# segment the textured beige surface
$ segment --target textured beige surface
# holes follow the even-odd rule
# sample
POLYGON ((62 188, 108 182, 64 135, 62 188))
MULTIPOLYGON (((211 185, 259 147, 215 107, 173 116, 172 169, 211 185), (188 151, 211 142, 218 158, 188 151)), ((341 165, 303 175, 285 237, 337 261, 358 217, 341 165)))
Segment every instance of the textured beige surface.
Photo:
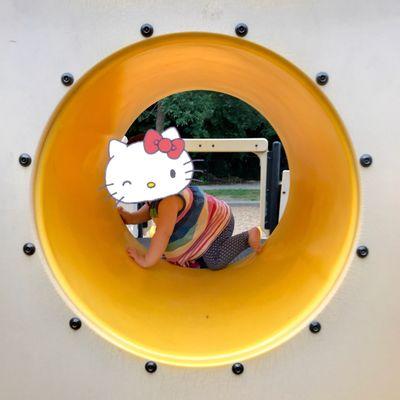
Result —
MULTIPOLYGON (((197 399, 350 400, 398 400, 400 391, 399 371, 400 303, 398 284, 400 278, 398 237, 400 226, 398 176, 399 165, 398 104, 400 51, 399 47, 400 5, 396 0, 374 1, 345 0, 312 2, 300 1, 222 1, 152 2, 99 0, 95 2, 41 0, 36 2, 4 0, 0 6, 0 23, 2 60, 0 70, 3 77, 0 100, 2 122, 0 167, 2 172, 1 237, 3 248, 0 265, 0 313, 4 327, 0 333, 2 345, 0 375, 1 397, 8 400, 47 399, 197 399), (331 82, 323 89, 338 110, 350 134, 357 154, 369 152, 375 157, 372 168, 360 170, 363 194, 363 219, 359 242, 369 246, 371 255, 365 260, 354 258, 347 276, 336 296, 319 316, 323 329, 318 336, 305 330, 283 346, 265 356, 247 361, 243 376, 234 376, 228 367, 197 370, 160 366, 155 376, 144 372, 143 361, 115 348, 85 326, 76 332, 69 329, 68 320, 74 314, 64 303, 54 289, 44 268, 44 259, 40 252, 28 259, 21 251, 22 244, 28 241, 37 241, 30 198, 31 169, 22 169, 17 162, 18 155, 24 151, 34 154, 51 111, 68 90, 59 83, 61 73, 69 70, 78 78, 100 60, 122 47, 140 40, 139 27, 146 20, 154 25, 156 34, 184 31, 209 31, 231 34, 237 21, 245 21, 249 26, 248 39, 274 50, 294 63, 312 78, 319 70, 328 70, 331 82)), ((237 301, 246 301, 246 297, 237 292, 237 301)))

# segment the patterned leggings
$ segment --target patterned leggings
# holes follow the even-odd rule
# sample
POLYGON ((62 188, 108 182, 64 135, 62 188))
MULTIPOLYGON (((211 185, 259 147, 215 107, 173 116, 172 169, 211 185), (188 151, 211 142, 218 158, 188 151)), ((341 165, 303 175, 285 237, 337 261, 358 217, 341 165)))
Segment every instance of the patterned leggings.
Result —
POLYGON ((218 270, 225 267, 237 256, 243 251, 249 247, 248 240, 248 231, 232 236, 234 228, 234 218, 232 214, 229 223, 199 260, 206 268, 213 270, 218 270))

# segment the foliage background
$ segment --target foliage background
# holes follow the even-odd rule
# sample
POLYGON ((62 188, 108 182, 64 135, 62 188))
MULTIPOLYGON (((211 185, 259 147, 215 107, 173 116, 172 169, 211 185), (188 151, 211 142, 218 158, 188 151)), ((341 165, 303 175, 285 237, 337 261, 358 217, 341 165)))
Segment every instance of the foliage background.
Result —
MULTIPOLYGON (((129 138, 134 135, 144 133, 149 129, 155 129, 162 131, 171 126, 175 126, 183 138, 267 138, 270 144, 275 140, 279 140, 275 131, 268 121, 257 111, 246 103, 236 98, 223 93, 208 91, 189 91, 172 95, 163 99, 149 107, 133 123, 126 134, 129 138)), ((203 176, 207 182, 236 182, 259 179, 259 162, 256 155, 248 153, 198 153, 193 155, 193 158, 202 158, 206 160, 205 166, 207 173, 203 176)))

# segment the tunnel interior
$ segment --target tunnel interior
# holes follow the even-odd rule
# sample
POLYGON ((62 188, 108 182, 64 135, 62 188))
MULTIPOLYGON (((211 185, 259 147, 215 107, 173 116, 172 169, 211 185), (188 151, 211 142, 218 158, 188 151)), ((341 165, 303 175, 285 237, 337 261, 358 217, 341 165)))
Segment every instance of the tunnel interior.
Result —
POLYGON ((49 271, 62 295, 97 333, 115 345, 141 357, 179 366, 214 366, 254 357, 279 345, 299 332, 333 295, 345 274, 358 226, 359 200, 358 176, 351 143, 336 111, 314 83, 295 66, 271 51, 241 39, 206 33, 183 33, 153 38, 125 48, 102 61, 78 80, 55 110, 46 128, 37 156, 34 187, 36 225, 49 271), (253 255, 219 272, 179 268, 162 261, 151 269, 140 269, 127 255, 125 249, 128 245, 139 246, 119 218, 114 201, 98 188, 104 183, 104 173, 108 158, 109 140, 121 138, 137 116, 158 99, 186 90, 214 90, 240 98, 262 113, 271 123, 281 138, 291 167, 291 192, 284 216, 259 255, 253 255))

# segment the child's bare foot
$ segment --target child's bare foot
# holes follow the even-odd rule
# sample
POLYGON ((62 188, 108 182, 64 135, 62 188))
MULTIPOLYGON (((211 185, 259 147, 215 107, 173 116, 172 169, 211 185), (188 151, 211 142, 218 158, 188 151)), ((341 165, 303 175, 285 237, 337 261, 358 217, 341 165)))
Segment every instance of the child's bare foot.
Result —
POLYGON ((261 233, 259 229, 260 228, 255 227, 253 228, 251 228, 248 232, 248 241, 249 245, 252 249, 258 253, 261 251, 261 233))

